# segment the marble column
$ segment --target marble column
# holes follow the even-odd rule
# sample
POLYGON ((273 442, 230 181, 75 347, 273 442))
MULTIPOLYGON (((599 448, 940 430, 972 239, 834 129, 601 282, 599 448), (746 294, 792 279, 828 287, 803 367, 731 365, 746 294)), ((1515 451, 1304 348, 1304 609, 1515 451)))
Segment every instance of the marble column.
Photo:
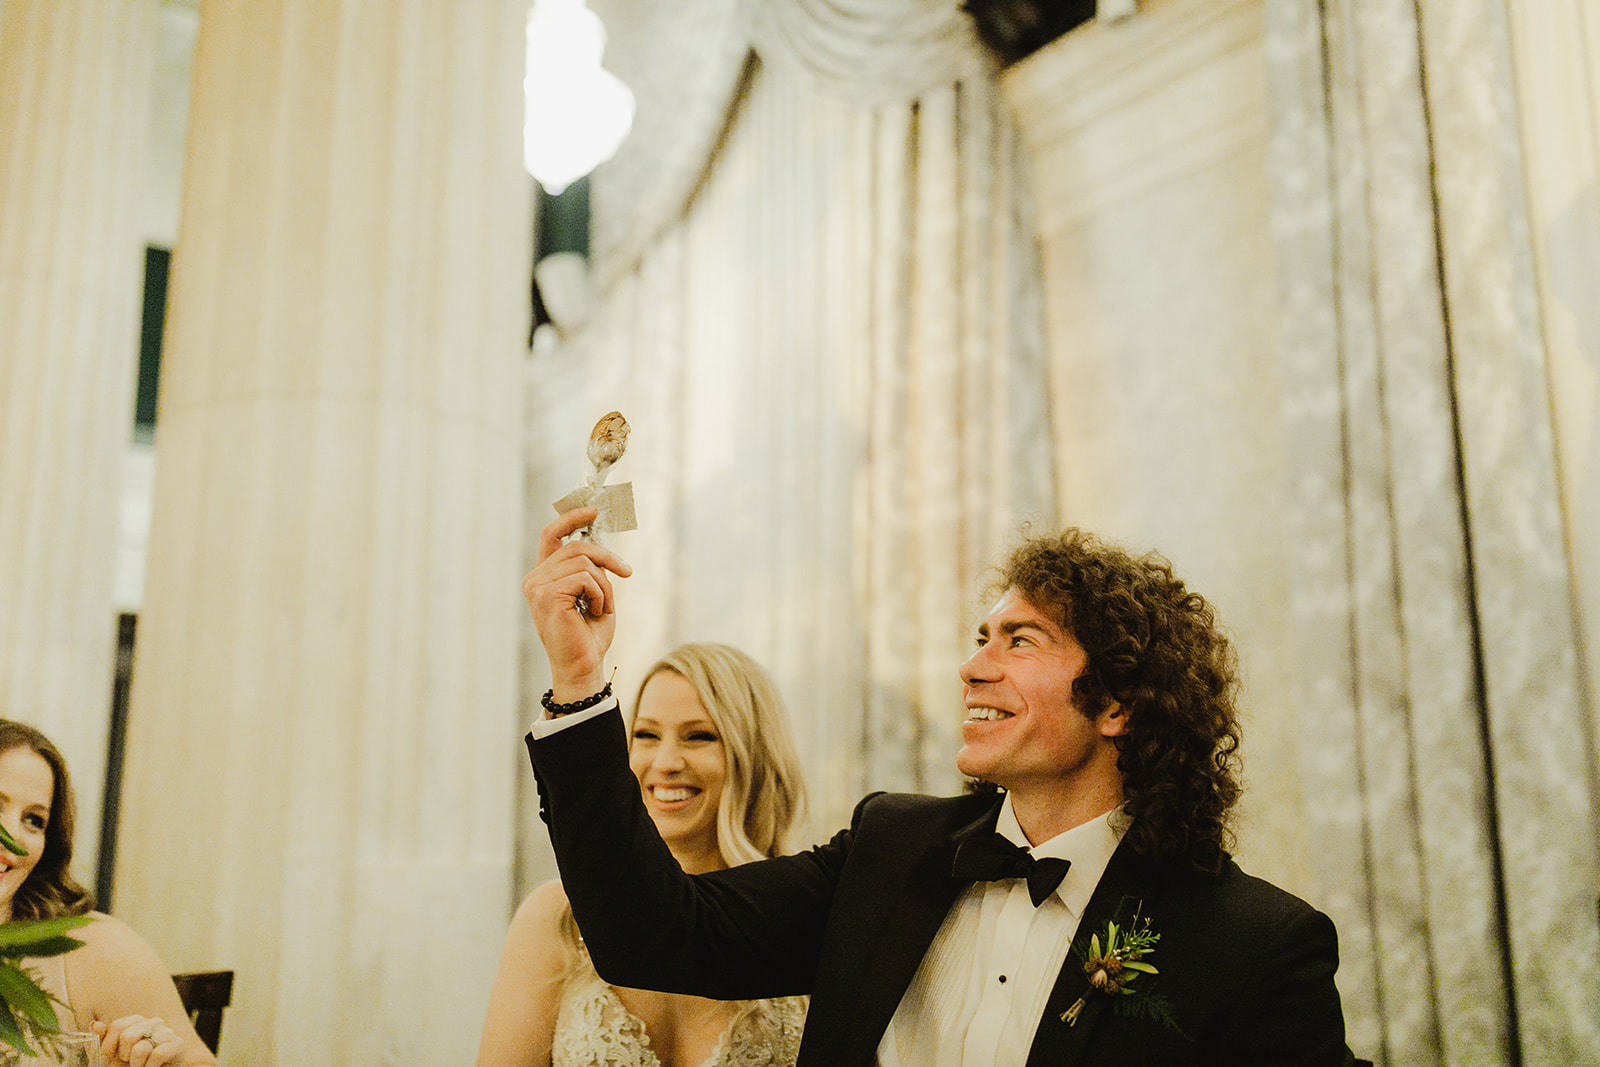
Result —
POLYGON ((154 50, 154 0, 7 0, 0 29, 0 716, 32 722, 58 742, 75 776, 79 818, 77 875, 92 884, 98 840, 114 652, 113 564, 121 462, 131 434, 142 278, 140 233, 136 211, 154 50))
POLYGON ((528 315, 531 185, 519 166, 524 0, 209 0, 201 4, 180 238, 174 256, 147 590, 134 683, 117 886, 119 912, 154 941, 172 969, 233 968, 238 977, 223 1033, 223 1057, 231 1064, 471 1063, 510 904, 513 778, 521 739, 515 697, 522 508, 521 385, 528 315))

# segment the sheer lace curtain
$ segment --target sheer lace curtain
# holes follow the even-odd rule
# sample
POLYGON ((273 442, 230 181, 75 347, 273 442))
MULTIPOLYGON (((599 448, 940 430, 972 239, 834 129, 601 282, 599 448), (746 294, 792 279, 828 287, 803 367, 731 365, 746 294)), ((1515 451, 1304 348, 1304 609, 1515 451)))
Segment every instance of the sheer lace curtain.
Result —
POLYGON ((1273 162, 1284 285, 1284 368, 1300 573, 1294 599, 1308 804, 1330 904, 1340 928, 1354 1045, 1401 1064, 1598 1063, 1600 1012, 1592 710, 1581 674, 1535 273, 1530 246, 1505 5, 1490 2, 1317 4, 1286 0, 1269 4, 1268 62, 1276 108, 1273 162))
MULTIPOLYGON (((815 836, 837 829, 867 787, 953 790, 961 704, 956 669, 970 643, 980 572, 1022 520, 1054 521, 1037 265, 1017 143, 983 62, 971 43, 963 52, 940 46, 912 97, 901 69, 899 98, 865 105, 836 94, 838 71, 819 79, 797 55, 769 60, 770 42, 743 58, 715 153, 675 216, 657 224, 642 218, 643 205, 620 224, 602 213, 641 162, 615 161, 595 175, 595 275, 603 287, 590 323, 529 364, 536 446, 529 527, 537 528, 580 473, 587 422, 614 407, 634 426, 628 453, 610 480, 632 480, 641 529, 614 542, 637 570, 622 586, 622 619, 612 657, 625 700, 655 657, 682 640, 722 640, 742 647, 770 666, 787 698, 810 779, 815 836), (631 260, 631 242, 598 233, 653 233, 631 260)), ((529 833, 527 881, 544 873, 537 833, 529 833)), ((808 5, 796 4, 777 20, 792 37, 808 5)), ((956 10, 918 1, 865 7, 956 10)))

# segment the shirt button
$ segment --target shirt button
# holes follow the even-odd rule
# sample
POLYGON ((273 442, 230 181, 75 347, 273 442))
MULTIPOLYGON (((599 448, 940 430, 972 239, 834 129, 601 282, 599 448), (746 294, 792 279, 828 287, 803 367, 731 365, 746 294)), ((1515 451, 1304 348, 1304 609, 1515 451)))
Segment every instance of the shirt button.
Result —
POLYGON ((998 981, 1003 984, 1007 981, 1007 976, 1003 974, 998 976, 998 981))

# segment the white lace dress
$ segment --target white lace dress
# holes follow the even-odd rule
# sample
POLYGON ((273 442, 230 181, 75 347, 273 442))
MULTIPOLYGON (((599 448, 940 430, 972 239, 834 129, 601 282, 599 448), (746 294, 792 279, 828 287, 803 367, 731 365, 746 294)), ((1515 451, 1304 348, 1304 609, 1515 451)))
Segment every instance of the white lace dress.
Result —
MULTIPOLYGON (((576 971, 563 986, 553 1038, 552 1067, 662 1067, 641 1020, 628 1011, 613 989, 598 976, 586 953, 581 953, 576 971)), ((725 1029, 711 1055, 698 1067, 793 1067, 797 1056, 806 1007, 805 998, 794 997, 752 1002, 725 1029)))

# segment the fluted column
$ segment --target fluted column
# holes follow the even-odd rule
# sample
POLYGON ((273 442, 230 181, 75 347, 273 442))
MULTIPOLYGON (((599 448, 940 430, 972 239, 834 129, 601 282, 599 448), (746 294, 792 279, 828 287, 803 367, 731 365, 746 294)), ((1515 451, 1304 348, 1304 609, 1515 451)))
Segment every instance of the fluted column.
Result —
POLYGON ((530 186, 520 167, 523 0, 209 0, 201 5, 181 232, 174 259, 146 603, 136 664, 117 890, 121 912, 156 943, 174 969, 223 966, 238 972, 222 1050, 229 1064, 470 1063, 509 908, 513 771, 520 737, 514 702, 521 508, 520 397, 528 308, 530 186))
POLYGON ((115 635, 112 582, 120 470, 131 432, 142 276, 136 201, 147 119, 154 34, 153 0, 6 0, 0 31, 0 715, 36 723, 58 742, 74 772, 79 803, 78 875, 91 881, 98 841, 115 635))

